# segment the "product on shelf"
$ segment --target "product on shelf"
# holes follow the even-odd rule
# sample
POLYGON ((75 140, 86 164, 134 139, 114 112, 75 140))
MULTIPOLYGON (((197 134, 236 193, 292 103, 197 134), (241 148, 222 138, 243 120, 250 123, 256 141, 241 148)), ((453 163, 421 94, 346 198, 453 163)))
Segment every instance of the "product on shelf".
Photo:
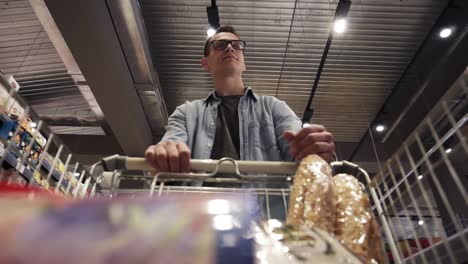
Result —
POLYGON ((0 172, 0 177, 2 180, 2 181, 10 184, 25 185, 27 184, 27 181, 16 169, 12 168, 10 169, 1 169, 0 172))
MULTIPOLYGON (((56 169, 59 173, 63 173, 65 170, 66 169, 64 164, 63 163, 60 159, 58 159, 55 165, 55 171, 56 169)), ((49 154, 44 152, 44 158, 47 163, 48 161, 48 164, 52 165, 54 161, 55 157, 49 154)))
POLYGON ((39 184, 41 186, 46 189, 49 189, 50 187, 50 185, 46 178, 47 176, 47 174, 43 174, 40 170, 37 170, 34 174, 34 178, 35 182, 39 184))
POLYGON ((18 127, 18 122, 16 121, 12 121, 12 123, 8 123, 8 128, 9 126, 10 130, 8 133, 7 139, 12 142, 11 143, 12 149, 13 151, 14 149, 13 154, 17 157, 22 154, 22 148, 25 144, 23 141, 24 137, 23 136, 26 132, 25 128, 21 126, 16 134, 15 133, 18 127))
POLYGON ((9 94, 8 90, 0 83, 0 110, 2 114, 10 116, 14 118, 17 118, 23 116, 25 112, 25 108, 20 105, 15 99, 10 97, 9 94))

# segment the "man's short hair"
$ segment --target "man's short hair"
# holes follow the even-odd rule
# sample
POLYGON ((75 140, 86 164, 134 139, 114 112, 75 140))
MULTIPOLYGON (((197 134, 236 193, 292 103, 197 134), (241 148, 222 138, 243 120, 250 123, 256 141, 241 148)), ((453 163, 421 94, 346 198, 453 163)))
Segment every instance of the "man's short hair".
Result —
POLYGON ((208 38, 207 39, 205 43, 204 50, 204 55, 206 58, 209 54, 209 50, 211 42, 212 37, 217 34, 220 33, 224 32, 231 33, 239 37, 239 36, 233 26, 225 25, 218 28, 213 36, 208 38))

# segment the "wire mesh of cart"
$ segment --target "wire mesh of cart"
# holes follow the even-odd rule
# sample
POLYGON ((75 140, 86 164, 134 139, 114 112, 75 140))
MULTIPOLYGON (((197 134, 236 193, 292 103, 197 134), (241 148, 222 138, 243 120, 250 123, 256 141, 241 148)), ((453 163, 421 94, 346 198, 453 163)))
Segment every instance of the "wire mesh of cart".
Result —
MULTIPOLYGON (((402 144, 400 148, 384 163, 379 163, 380 171, 371 178, 359 165, 344 161, 331 163, 334 173, 344 172, 356 176, 365 186, 372 203, 372 209, 379 220, 387 254, 387 261, 393 263, 462 263, 468 261, 468 226, 467 163, 468 149, 466 140, 467 130, 467 85, 465 73, 455 84, 402 144)), ((114 156, 102 161, 106 171, 98 180, 104 188, 101 192, 110 195, 132 195, 139 192, 148 192, 148 196, 161 196, 179 193, 201 192, 230 194, 246 190, 241 188, 194 186, 175 186, 167 184, 174 181, 195 182, 213 182, 227 184, 251 183, 264 184, 265 187, 255 187, 250 189, 263 199, 262 216, 267 219, 274 217, 284 219, 287 211, 290 184, 297 167, 297 163, 276 162, 235 161, 231 159, 214 160, 191 160, 191 168, 199 173, 184 174, 160 173, 155 176, 147 174, 143 177, 147 182, 147 190, 128 190, 116 188, 119 179, 140 177, 126 174, 121 170, 152 170, 143 159, 114 156), (216 173, 230 173, 234 178, 216 178, 216 173), (281 175, 283 176, 262 175, 248 176, 257 173, 281 175), (266 187, 272 184, 280 184, 280 187, 266 187)), ((378 154, 374 147, 375 154, 378 161, 378 154)), ((92 195, 97 188, 94 185, 92 195)), ((372 131, 369 132, 374 142, 372 131)))
MULTIPOLYGON (((219 194, 225 197, 243 195, 256 197, 258 204, 257 208, 260 212, 261 220, 267 222, 286 219, 289 201, 290 187, 298 166, 296 162, 274 162, 238 161, 228 158, 217 160, 190 160, 191 173, 159 173, 155 175, 147 174, 143 176, 138 176, 127 173, 123 171, 151 171, 152 169, 143 158, 124 157, 116 155, 105 159, 100 163, 104 166, 104 171, 97 181, 103 188, 99 193, 114 198, 121 196, 132 196, 139 197, 142 193, 151 197, 178 195, 183 195, 192 193, 219 194), (148 188, 144 189, 118 189, 119 182, 126 179, 142 179, 146 181, 148 188), (170 184, 176 182, 183 182, 188 186, 175 186, 170 184), (216 183, 218 187, 207 187, 206 183, 216 183), (224 177, 217 177, 220 173, 224 177), (234 185, 238 187, 229 187, 234 185)), ((333 240, 329 234, 322 233, 314 238, 326 245, 321 252, 316 252, 317 257, 325 257, 326 263, 362 263, 359 259, 337 240, 333 240)), ((371 182, 367 172, 353 163, 344 161, 340 162, 332 162, 331 166, 334 174, 344 173, 354 175, 366 182, 371 182)), ((96 188, 93 186, 92 196, 96 195, 96 188)), ((306 230, 312 234, 318 230, 306 230)), ((91 170, 92 174, 96 168, 94 166, 91 170)), ((309 256, 307 264, 312 260, 309 256)), ((313 246, 311 250, 317 247, 313 246)))
MULTIPOLYGON (((468 158, 467 135, 468 103, 467 99, 468 91, 468 69, 454 84, 439 102, 386 162, 379 165, 379 172, 373 177, 368 189, 373 199, 373 210, 380 215, 380 219, 385 219, 382 224, 387 245, 391 248, 390 261, 406 263, 466 263, 468 259, 468 200, 467 189, 468 183, 467 164, 468 158)), ((377 140, 370 131, 372 141, 377 140)), ((378 161, 378 154, 375 150, 375 154, 378 161)))

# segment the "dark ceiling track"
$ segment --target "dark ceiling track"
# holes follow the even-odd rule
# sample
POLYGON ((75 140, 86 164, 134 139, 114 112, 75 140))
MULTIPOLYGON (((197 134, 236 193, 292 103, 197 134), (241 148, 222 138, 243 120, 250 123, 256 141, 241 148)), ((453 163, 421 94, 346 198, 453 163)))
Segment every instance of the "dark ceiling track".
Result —
POLYGON ((324 66, 333 38, 334 34, 334 30, 333 25, 336 20, 342 18, 346 18, 346 17, 351 5, 351 0, 340 0, 337 6, 333 22, 329 29, 329 35, 327 41, 316 75, 306 108, 305 108, 302 120, 302 124, 310 123, 312 117, 314 112, 313 108, 311 107, 312 103, 324 66))
POLYGON ((296 0, 294 5, 293 12, 290 24, 287 42, 286 45, 284 54, 282 60, 282 64, 280 72, 280 74, 276 90, 275 96, 278 97, 279 91, 280 86, 284 70, 285 63, 287 54, 288 54, 288 51, 292 29, 296 12, 296 11, 298 0, 296 0))
POLYGON ((209 6, 205 9, 207 9, 207 13, 209 25, 215 29, 216 29, 220 27, 218 8, 216 4, 216 0, 211 0, 211 6, 209 6))

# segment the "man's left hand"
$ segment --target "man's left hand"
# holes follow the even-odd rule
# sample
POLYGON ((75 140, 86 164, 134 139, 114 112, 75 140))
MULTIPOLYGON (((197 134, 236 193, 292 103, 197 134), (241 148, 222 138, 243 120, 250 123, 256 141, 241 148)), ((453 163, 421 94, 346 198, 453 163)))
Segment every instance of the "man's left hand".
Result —
POLYGON ((329 132, 328 132, 324 126, 313 124, 303 128, 296 133, 294 133, 291 131, 285 131, 283 135, 285 139, 289 142, 290 150, 290 154, 298 160, 301 160, 305 157, 311 154, 316 154, 320 156, 329 163, 333 160, 333 154, 335 150, 335 146, 333 142, 333 135, 329 132))

